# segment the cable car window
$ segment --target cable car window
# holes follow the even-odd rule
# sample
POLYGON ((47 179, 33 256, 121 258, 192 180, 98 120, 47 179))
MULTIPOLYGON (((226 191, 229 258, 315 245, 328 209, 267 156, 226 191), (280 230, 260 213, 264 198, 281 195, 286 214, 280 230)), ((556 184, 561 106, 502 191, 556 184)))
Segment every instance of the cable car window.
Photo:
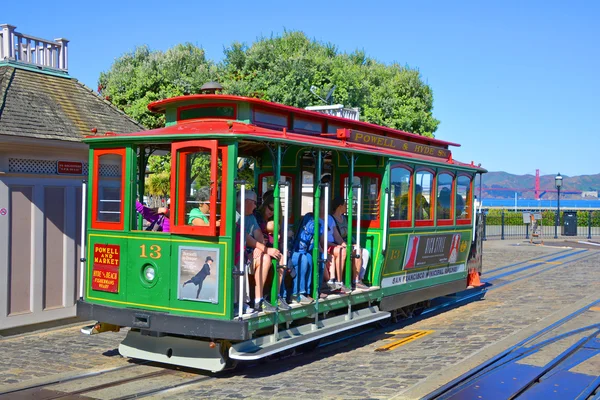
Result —
POLYGON ((448 173, 439 173, 437 179, 437 220, 449 220, 453 219, 452 211, 453 207, 452 197, 453 189, 453 176, 448 173))
POLYGON ((470 219, 472 211, 471 202, 471 198, 472 182, 471 177, 462 175, 458 177, 457 182, 456 202, 455 206, 457 219, 470 219))
POLYGON ((288 128, 288 116, 284 114, 280 114, 261 110, 256 108, 254 111, 254 122, 256 125, 268 127, 281 128, 288 128))
MULTIPOLYGON (((175 198, 175 212, 171 211, 171 215, 176 217, 172 221, 171 232, 178 233, 194 234, 212 236, 216 235, 216 227, 220 226, 221 212, 219 197, 219 183, 223 183, 219 170, 223 167, 217 151, 217 142, 213 139, 203 141, 180 142, 172 144, 172 152, 175 156, 176 167, 172 173, 171 188, 172 198, 175 198)), ((171 206, 173 209, 173 200, 171 206)))
POLYGON ((322 123, 318 121, 312 120, 296 117, 293 122, 293 132, 319 133, 323 132, 323 127, 322 123))
POLYGON ((397 221, 408 221, 412 220, 411 209, 412 198, 410 189, 412 172, 406 167, 400 166, 396 166, 391 169, 391 181, 390 186, 391 190, 390 209, 390 216, 391 226, 408 226, 405 224, 398 224, 397 221))
MULTIPOLYGON (((286 200, 283 186, 280 186, 280 193, 281 211, 283 216, 287 205, 289 204, 290 209, 288 212, 289 221, 293 221, 292 209, 293 209, 292 203, 294 198, 294 175, 281 174, 280 181, 288 183, 288 191, 290 199, 286 200)), ((260 185, 258 193, 259 197, 259 205, 263 202, 265 197, 265 193, 270 192, 272 195, 274 188, 275 180, 272 173, 265 173, 260 176, 260 185)))
POLYGON ((415 190, 414 188, 415 196, 415 221, 433 221, 433 204, 434 202, 431 196, 433 185, 434 176, 432 172, 426 170, 422 170, 416 172, 415 179, 415 190))
POLYGON ((96 149, 94 153, 93 192, 93 220, 92 227, 98 229, 115 229, 122 230, 124 225, 124 177, 125 149, 96 149))
MULTIPOLYGON (((356 173, 353 178, 353 198, 355 202, 358 198, 358 188, 354 186, 360 184, 361 188, 361 215, 360 217, 362 221, 379 221, 379 200, 380 178, 378 174, 364 173, 356 173)), ((347 195, 349 188, 347 174, 344 178, 344 194, 347 195)), ((353 206, 353 214, 356 215, 356 203, 353 206)))
POLYGON ((202 105, 200 106, 196 105, 188 107, 182 107, 178 109, 178 120, 199 119, 206 118, 229 119, 236 119, 236 106, 231 104, 225 105, 219 105, 211 104, 209 105, 202 105))

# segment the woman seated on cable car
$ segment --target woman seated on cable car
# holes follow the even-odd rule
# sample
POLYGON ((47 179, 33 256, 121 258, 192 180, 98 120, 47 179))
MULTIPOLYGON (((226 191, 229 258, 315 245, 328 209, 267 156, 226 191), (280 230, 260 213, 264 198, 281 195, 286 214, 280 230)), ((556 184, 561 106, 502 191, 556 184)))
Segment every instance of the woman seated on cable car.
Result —
MULTIPOLYGON (((210 200, 210 189, 207 187, 201 187, 196 193, 196 197, 198 204, 199 204, 197 208, 193 208, 189 213, 188 218, 188 225, 199 226, 209 226, 210 210, 211 205, 210 200)), ((216 221, 216 226, 220 226, 220 220, 216 221)))
MULTIPOLYGON (((360 248, 360 257, 356 257, 356 254, 358 247, 355 243, 354 237, 352 238, 353 248, 352 258, 354 261, 352 290, 367 290, 370 288, 362 282, 365 274, 369 258, 369 251, 365 248, 360 248)), ((340 196, 336 196, 333 200, 331 206, 331 216, 335 222, 336 229, 343 241, 347 244, 348 236, 348 221, 346 217, 347 209, 347 202, 340 196)), ((345 265, 345 257, 343 260, 343 265, 345 265)))
MULTIPOLYGON (((253 214, 262 232, 264 239, 264 244, 268 247, 274 247, 274 199, 272 191, 267 191, 263 196, 263 202, 260 207, 254 210, 253 214)), ((291 308, 280 294, 277 300, 277 306, 282 310, 288 310, 291 308)), ((282 288, 282 283, 284 276, 285 268, 281 267, 277 268, 278 274, 278 288, 282 288)), ((265 287, 265 292, 270 293, 270 287, 265 287)), ((280 236, 279 248, 282 248, 282 239, 280 236)), ((280 266, 283 261, 283 258, 279 258, 280 266)), ((275 306, 275 302, 271 298, 271 303, 275 306)))

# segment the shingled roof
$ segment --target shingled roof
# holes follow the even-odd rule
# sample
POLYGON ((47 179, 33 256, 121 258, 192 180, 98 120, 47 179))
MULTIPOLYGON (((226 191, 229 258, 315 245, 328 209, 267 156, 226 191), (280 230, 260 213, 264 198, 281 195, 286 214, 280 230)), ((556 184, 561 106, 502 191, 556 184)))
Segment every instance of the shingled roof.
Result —
POLYGON ((99 133, 109 131, 121 133, 137 132, 146 129, 81 83, 67 75, 63 76, 33 71, 18 66, 6 65, 0 67, 0 135, 5 135, 79 142, 84 135, 89 135, 92 128, 96 128, 99 133))

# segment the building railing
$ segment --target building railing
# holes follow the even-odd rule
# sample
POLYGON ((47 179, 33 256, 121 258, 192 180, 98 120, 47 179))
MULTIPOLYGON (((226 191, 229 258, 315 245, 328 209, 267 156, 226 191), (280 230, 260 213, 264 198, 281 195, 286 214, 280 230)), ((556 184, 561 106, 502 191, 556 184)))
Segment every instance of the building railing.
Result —
MULTIPOLYGON (((561 239, 566 239, 570 237, 591 239, 595 236, 600 236, 600 210, 561 210, 560 217, 557 226, 556 217, 556 210, 530 211, 530 212, 541 214, 542 219, 538 221, 539 229, 539 239, 552 239, 556 236, 561 239)), ((531 224, 524 223, 523 212, 529 212, 525 210, 519 211, 492 209, 483 209, 484 217, 484 240, 493 239, 530 239, 533 235, 531 224)))
POLYGON ((4 60, 15 61, 36 66, 55 69, 66 72, 68 71, 68 40, 63 38, 52 40, 41 39, 36 37, 19 33, 15 31, 16 27, 8 24, 2 24, 0 27, 0 61, 4 60))

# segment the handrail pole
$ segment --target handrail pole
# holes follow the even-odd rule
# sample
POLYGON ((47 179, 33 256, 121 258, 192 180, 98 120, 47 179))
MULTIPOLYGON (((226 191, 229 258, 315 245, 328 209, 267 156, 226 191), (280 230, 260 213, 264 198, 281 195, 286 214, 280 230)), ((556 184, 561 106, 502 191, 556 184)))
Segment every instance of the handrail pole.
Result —
MULTIPOLYGON (((313 258, 313 266, 312 293, 318 305, 318 299, 319 295, 318 292, 320 284, 319 280, 320 276, 319 241, 319 213, 321 192, 320 181, 321 183, 322 159, 322 149, 317 149, 317 161, 315 167, 315 172, 314 179, 315 183, 313 211, 314 218, 313 249, 312 260, 313 258)), ((315 325, 318 321, 318 308, 316 314, 315 325)), ((326 253, 326 248, 322 250, 326 253)))
POLYGON ((288 257, 288 242, 289 220, 288 222, 289 216, 289 186, 287 182, 283 185, 285 200, 284 218, 283 225, 283 265, 287 267, 288 257))
POLYGON ((240 243, 239 266, 240 270, 239 289, 238 314, 238 318, 242 319, 243 311, 243 307, 245 296, 245 280, 247 272, 245 266, 244 260, 245 250, 245 187, 247 186, 243 182, 240 189, 241 193, 240 198, 240 243))
POLYGON ((385 188, 384 201, 384 208, 383 229, 383 230, 382 252, 385 253, 387 245, 387 240, 388 220, 389 188, 385 188))
MULTIPOLYGON (((275 180, 273 198, 274 196, 274 211, 273 220, 274 224, 273 239, 274 237, 273 247, 279 250, 280 226, 280 219, 281 215, 280 211, 281 207, 280 194, 280 180, 281 170, 282 152, 281 145, 277 143, 277 151, 274 175, 275 180)), ((275 259, 272 260, 273 272, 274 270, 271 291, 271 304, 277 307, 279 289, 279 261, 275 259)))
POLYGON ((87 181, 82 179, 82 192, 81 215, 81 227, 80 250, 80 285, 79 296, 81 300, 83 300, 85 276, 85 272, 86 258, 85 259, 86 245, 85 241, 86 233, 86 211, 87 189, 87 181))
MULTIPOLYGON (((353 203, 354 199, 353 190, 355 160, 354 154, 350 154, 350 160, 348 182, 345 189, 347 190, 347 221, 348 225, 347 240, 347 244, 350 249, 346 254, 346 278, 348 278, 348 273, 351 272, 354 264, 354 260, 352 260, 352 250, 355 246, 352 246, 353 224, 353 203)), ((356 251, 357 255, 361 254, 357 246, 356 251)))
MULTIPOLYGON (((328 220, 328 209, 327 204, 329 204, 329 183, 324 184, 324 198, 323 203, 325 204, 323 217, 324 223, 323 246, 323 261, 325 268, 327 265, 328 255, 327 251, 328 247, 328 231, 329 227, 328 220)), ((341 277, 338 278, 341 280, 341 277)), ((333 255, 332 258, 333 261, 333 255)))

